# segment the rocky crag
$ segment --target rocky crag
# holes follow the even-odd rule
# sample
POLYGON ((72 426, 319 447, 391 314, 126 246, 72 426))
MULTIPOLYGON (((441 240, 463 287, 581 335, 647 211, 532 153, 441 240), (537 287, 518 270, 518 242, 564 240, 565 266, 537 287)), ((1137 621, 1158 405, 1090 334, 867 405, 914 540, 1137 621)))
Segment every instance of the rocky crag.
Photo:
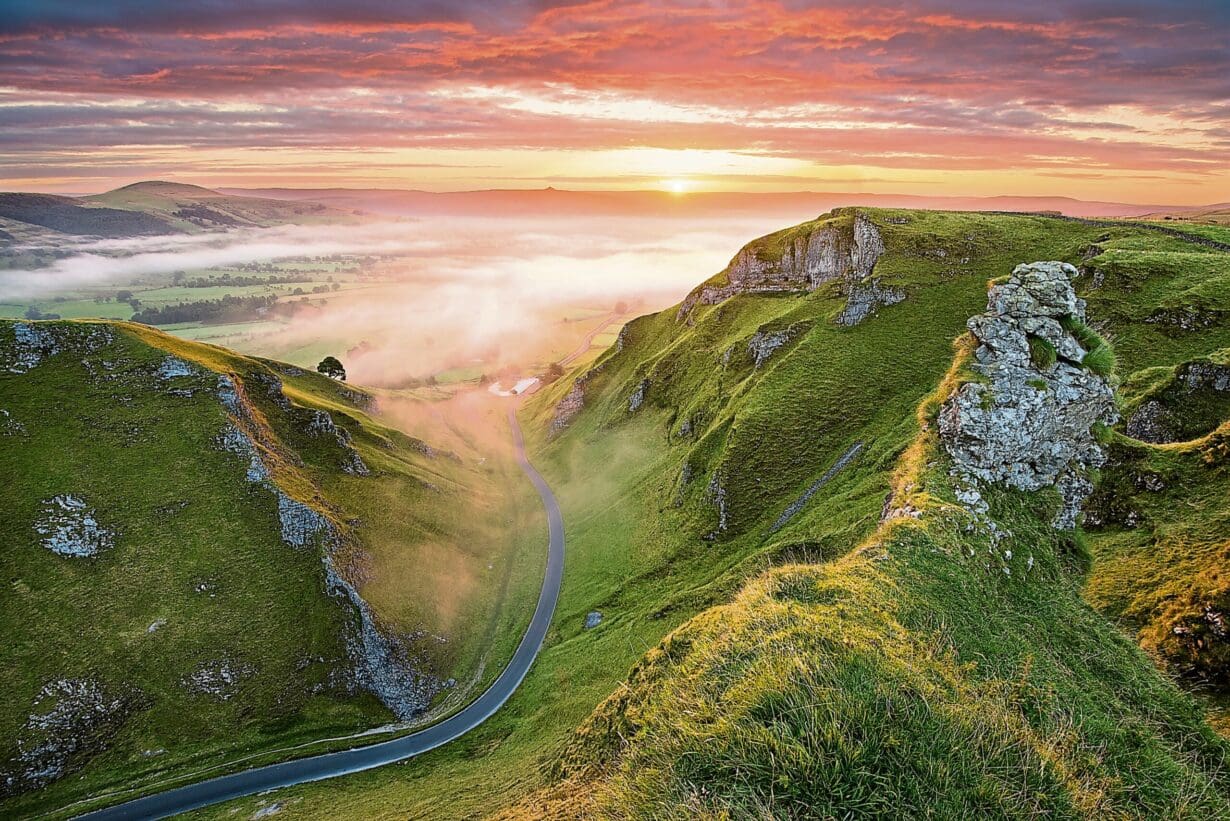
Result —
POLYGON ((978 482, 998 483, 1029 492, 1055 486, 1063 504, 1051 524, 1060 529, 1074 528, 1081 504, 1093 488, 1086 474, 1105 460, 1094 434, 1095 426, 1113 424, 1118 418, 1112 388, 1106 376, 1091 367, 1092 336, 1085 327, 1085 303, 1075 295, 1071 281, 1077 274, 1075 267, 1058 261, 1018 265, 1006 281, 990 287, 986 312, 969 319, 968 327, 978 344, 969 367, 973 375, 944 404, 938 417, 941 442, 953 460, 959 500, 978 513, 986 513, 986 504, 977 490, 978 482))
POLYGON ((810 292, 830 282, 838 282, 850 301, 839 317, 839 324, 853 325, 870 315, 880 306, 900 301, 906 295, 900 289, 882 286, 877 281, 867 281, 885 247, 879 230, 865 214, 855 212, 852 217, 839 210, 833 212, 838 218, 826 221, 813 230, 786 237, 771 235, 744 246, 720 274, 692 291, 684 300, 677 313, 678 320, 686 319, 697 305, 715 305, 741 293, 810 292))

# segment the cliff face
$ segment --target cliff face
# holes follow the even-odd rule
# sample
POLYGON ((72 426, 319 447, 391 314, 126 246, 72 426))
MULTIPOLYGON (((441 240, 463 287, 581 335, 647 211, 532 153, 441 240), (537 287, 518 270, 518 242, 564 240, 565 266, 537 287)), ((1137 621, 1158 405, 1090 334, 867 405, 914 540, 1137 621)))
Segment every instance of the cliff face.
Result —
POLYGON ((1084 326, 1085 302, 1075 296, 1070 280, 1077 275, 1075 267, 1058 261, 1018 265, 1006 282, 990 287, 987 311, 970 319, 967 326, 979 343, 972 368, 983 380, 967 382, 946 402, 939 416, 940 437, 966 484, 959 497, 975 510, 982 506, 974 479, 1031 491, 1054 485, 1063 497, 1063 507, 1052 524, 1061 530, 1074 527, 1081 504, 1092 490, 1086 471, 1103 463, 1104 456, 1090 429, 1097 423, 1110 424, 1118 419, 1111 384, 1085 361, 1094 346, 1084 326))
POLYGON ((829 282, 843 281, 852 286, 870 275, 876 262, 885 249, 879 230, 865 215, 858 213, 852 217, 830 220, 811 232, 783 238, 776 234, 750 243, 739 251, 722 274, 692 291, 683 302, 677 314, 678 319, 685 319, 695 306, 716 304, 738 294, 774 292, 812 291, 829 282))

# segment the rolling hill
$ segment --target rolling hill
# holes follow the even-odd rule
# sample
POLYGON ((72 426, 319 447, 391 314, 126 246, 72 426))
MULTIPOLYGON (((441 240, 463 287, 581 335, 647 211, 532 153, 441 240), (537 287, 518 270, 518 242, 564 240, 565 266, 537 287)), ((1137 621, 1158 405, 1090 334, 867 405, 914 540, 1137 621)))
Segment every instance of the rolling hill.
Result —
MULTIPOLYGON (((939 817, 1218 817, 1230 813, 1229 746, 1215 731, 1226 690, 1225 567, 1230 286, 1224 250, 1138 223, 1109 226, 1040 216, 845 207, 751 242, 677 306, 630 322, 604 356, 533 396, 522 414, 533 456, 559 497, 567 535, 565 578, 553 628, 519 693, 484 726, 410 764, 282 790, 201 811, 200 818, 276 812, 283 817, 782 817, 931 813, 939 817)), ((46 560, 25 520, 70 513, 47 486, 31 491, 23 508, 29 552, 46 560)), ((356 410, 353 444, 369 468, 378 458, 363 434, 380 428, 356 410)), ((306 385, 282 375, 295 405, 317 403, 306 385)), ((14 724, 53 712, 26 704, 11 712, 14 724)), ((129 746, 108 779, 142 760, 129 746)), ((81 497, 103 528, 105 507, 81 497)), ((447 507, 425 501, 420 515, 447 507)))
POLYGON ((198 186, 166 182, 152 181, 133 184, 101 194, 79 197, 24 193, 0 193, 0 227, 6 227, 0 241, 10 245, 33 227, 44 231, 29 238, 46 238, 45 231, 74 236, 122 238, 307 223, 322 221, 343 222, 354 217, 352 211, 342 211, 320 203, 300 201, 292 202, 264 198, 229 195, 198 186))
POLYGON ((268 227, 288 223, 301 224, 327 220, 333 223, 350 218, 353 214, 318 202, 304 201, 291 202, 263 197, 229 195, 195 185, 158 181, 148 181, 125 186, 102 194, 83 197, 82 201, 93 206, 133 211, 157 217, 184 231, 212 230, 239 227, 268 227))
MULTIPOLYGON (((104 207, 91 207, 74 198, 40 194, 0 193, 0 219, 28 226, 35 226, 64 234, 97 236, 111 238, 168 234, 176 231, 172 224, 158 216, 128 209, 104 207)), ((6 231, 8 243, 16 238, 6 231)))

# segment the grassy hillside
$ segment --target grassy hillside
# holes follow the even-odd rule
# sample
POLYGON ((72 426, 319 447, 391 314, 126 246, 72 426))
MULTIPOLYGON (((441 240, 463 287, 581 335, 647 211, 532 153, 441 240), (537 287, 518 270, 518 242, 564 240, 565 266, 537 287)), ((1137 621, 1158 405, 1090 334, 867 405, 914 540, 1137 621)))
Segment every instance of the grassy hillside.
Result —
MULTIPOLYGON (((933 809, 940 817, 990 813, 1075 815, 1225 812, 1224 750, 1201 724, 1198 712, 1110 627, 1081 602, 1084 541, 1066 543, 1038 526, 1034 500, 1002 498, 1000 520, 1014 537, 1007 549, 1054 569, 1019 582, 951 564, 952 557, 985 544, 922 497, 920 524, 891 527, 863 540, 878 518, 889 476, 950 500, 941 460, 924 434, 909 465, 896 460, 919 428, 909 409, 937 386, 951 356, 946 346, 983 299, 985 278, 1006 273, 1017 259, 1058 258, 1084 265, 1082 288, 1095 326, 1114 339, 1124 372, 1163 367, 1220 347, 1227 337, 1225 258, 1142 230, 1092 231, 1045 219, 870 211, 888 249, 874 271, 910 295, 851 331, 833 326, 841 294, 741 296, 697 311, 683 328, 672 310, 633 323, 624 346, 583 383, 587 406, 552 448, 586 450, 596 438, 624 436, 633 393, 647 384, 641 408, 657 417, 658 438, 676 452, 677 476, 659 475, 660 533, 686 533, 692 538, 659 542, 678 559, 709 538, 715 562, 745 552, 811 562, 845 556, 832 565, 779 569, 749 584, 732 605, 705 612, 644 657, 624 686, 585 724, 557 769, 575 779, 524 804, 518 812, 574 814, 596 807, 620 817, 669 814, 789 815, 811 805, 821 814, 933 809), (754 363, 754 336, 803 327, 769 358, 769 367, 754 363), (1129 685, 1107 688, 1098 684, 1110 669, 1129 685), (1038 783, 1002 773, 1038 771, 1038 783), (860 443, 855 462, 832 473, 860 443)), ((1098 563, 1089 581, 1123 591, 1138 589, 1124 572, 1109 586, 1110 565, 1098 563)), ((799 227, 752 243, 750 251, 771 259, 799 227)), ((1211 515, 1200 527, 1206 539, 1217 533, 1225 496, 1203 497, 1211 515)), ((1190 583, 1191 576, 1176 568, 1169 578, 1190 583)), ((1205 618, 1195 595, 1187 610, 1205 618)))
POLYGON ((7 638, 0 659, 5 705, 0 711, 0 803, 10 815, 64 807, 75 800, 223 766, 248 756, 285 757, 304 742, 353 734, 397 717, 373 692, 410 694, 439 713, 463 704, 502 665, 527 619, 540 569, 537 556, 516 550, 543 538, 537 510, 508 489, 521 487, 515 467, 497 451, 485 450, 486 460, 432 446, 387 427, 371 414, 371 395, 298 368, 240 356, 125 322, 0 323, 0 468, 10 479, 0 517, 0 558, 10 592, 0 602, 0 624, 7 638), (361 593, 381 634, 395 638, 395 659, 415 674, 381 684, 382 670, 360 662, 371 654, 361 616, 345 585, 361 593))
MULTIPOLYGON (((1078 598, 1103 573, 1101 533, 1063 538, 1037 521, 1053 501, 1001 493, 994 511, 1014 522, 1013 537, 1034 551, 1037 574, 1003 579, 949 555, 981 542, 963 531, 939 466, 918 466, 930 448, 917 411, 953 366, 952 342, 985 304, 987 283, 1023 261, 1058 258, 1083 268, 1077 283, 1095 328, 1114 341, 1122 378, 1206 356, 1230 343, 1223 302, 1230 293, 1223 253, 1138 227, 1104 228, 1034 216, 859 209, 881 232, 885 251, 873 268, 880 287, 904 289, 906 298, 849 328, 835 324, 848 300, 835 283, 808 293, 745 293, 680 317, 675 309, 634 320, 606 356, 538 395, 524 413, 540 466, 559 494, 569 541, 564 588, 552 635, 523 688, 499 715, 463 740, 406 765, 232 803, 199 815, 218 818, 278 803, 285 817, 481 817, 492 813, 580 815, 600 805, 619 816, 665 814, 652 798, 693 800, 694 809, 762 812, 766 793, 872 809, 885 806, 877 791, 907 803, 931 789, 959 790, 941 806, 951 812, 1044 809, 1061 816, 1134 806, 1187 812, 1224 813, 1223 747, 1211 737, 1196 708, 1152 669, 1142 654, 1078 598), (888 492, 905 475, 936 495, 920 523, 877 530, 888 492), (835 791, 830 797, 780 771, 785 760, 835 791), (822 750, 848 755, 845 769, 825 767, 822 750), (884 780, 858 780, 873 755, 884 780), (858 725, 876 739, 858 754, 858 725), (584 627, 590 612, 603 614, 597 628, 584 627), (561 405, 575 414, 559 425, 561 405), (1195 303, 1197 323, 1181 310, 1195 303)), ((748 253, 772 259, 783 242, 851 214, 844 211, 748 245, 748 253)))
POLYGON ((1087 521, 1095 562, 1085 594, 1096 607, 1120 621, 1163 666, 1209 700, 1214 724, 1230 735, 1227 706, 1230 689, 1230 637, 1225 618, 1230 609, 1230 509, 1225 501, 1230 497, 1230 373, 1224 352, 1173 368, 1161 367, 1144 370, 1124 387, 1128 431, 1162 441, 1148 444, 1127 436, 1115 437, 1097 494, 1089 501, 1087 521), (1201 375, 1223 377, 1205 382, 1201 375))
POLYGON ((97 195, 82 198, 83 202, 95 206, 143 213, 164 220, 180 230, 191 231, 221 229, 237 227, 266 227, 287 223, 307 223, 327 220, 332 223, 345 219, 352 213, 311 201, 294 202, 256 197, 227 195, 199 186, 158 181, 137 183, 97 195))
POLYGON ((322 222, 339 223, 355 218, 353 213, 310 201, 289 201, 229 195, 197 186, 163 182, 141 182, 96 195, 77 197, 23 193, 0 193, 0 247, 25 239, 47 240, 49 235, 36 229, 48 229, 59 234, 119 238, 256 227, 322 222))
POLYGON ((557 767, 566 780, 506 813, 510 818, 590 814, 617 817, 1221 817, 1230 812, 1229 746, 1209 729, 1195 705, 1158 674, 1142 652, 1079 599, 1089 556, 1081 539, 1048 528, 1052 499, 1043 494, 992 492, 990 517, 1005 539, 957 504, 934 432, 934 401, 920 415, 928 425, 899 465, 896 504, 907 504, 913 515, 893 518, 848 555, 826 564, 793 564, 774 569, 749 583, 730 604, 710 609, 672 633, 634 668, 627 681, 587 721, 557 767))
MULTIPOLYGON (((40 226, 63 234, 97 236, 111 238, 175 233, 176 228, 172 223, 160 216, 122 208, 104 207, 90 207, 76 198, 40 194, 0 193, 0 218, 27 226, 40 226)), ((6 241, 13 241, 17 238, 6 230, 6 241)))

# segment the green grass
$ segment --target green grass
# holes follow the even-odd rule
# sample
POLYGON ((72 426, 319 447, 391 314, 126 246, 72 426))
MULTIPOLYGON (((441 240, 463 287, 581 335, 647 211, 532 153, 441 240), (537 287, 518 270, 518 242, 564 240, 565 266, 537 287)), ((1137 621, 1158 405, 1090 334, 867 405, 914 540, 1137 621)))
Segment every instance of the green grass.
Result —
POLYGON ((1045 339, 1030 335, 1028 340, 1031 362, 1037 369, 1047 369, 1056 363, 1058 355, 1054 345, 1045 339))
MULTIPOLYGON (((965 532, 966 519, 918 491, 946 499, 943 465, 920 432, 918 410, 941 383, 954 383, 952 342, 986 303, 986 283, 1024 261, 1056 259, 1078 264, 1095 241, 1103 277, 1077 280, 1091 317, 1114 336, 1123 370, 1164 367, 1230 344, 1230 328, 1220 321, 1185 332, 1147 320, 1158 305, 1221 305, 1224 255, 1133 228, 1100 229, 1038 217, 867 209, 889 248, 875 274, 910 296, 853 329, 831 323, 843 302, 833 287, 806 294, 741 297, 697 309, 686 326, 669 310, 630 322, 623 352, 604 354, 586 388, 586 408, 561 436, 546 438, 555 403, 572 388, 572 373, 535 396, 522 414, 534 457, 561 499, 568 542, 564 587, 551 632, 522 689, 487 723, 457 742, 401 766, 278 792, 286 817, 479 817, 513 805, 513 815, 578 814, 596 806, 626 817, 729 811, 732 816, 787 814, 805 799, 834 812, 935 806, 951 815, 1225 814, 1224 748, 1202 723, 1198 709, 1153 669, 1139 650, 1078 598, 1090 558, 1085 545, 1044 528, 1055 499, 995 494, 995 513, 1012 530, 1012 577, 987 552, 985 536, 965 532), (782 528, 770 533, 779 516, 856 441, 865 449, 782 528), (909 495, 925 519, 876 532, 888 490, 905 491, 909 495), (755 332, 790 327, 798 332, 757 369, 746 349, 755 332), (651 383, 640 411, 628 412, 629 395, 646 379, 651 383), (727 504, 724 529, 710 486, 716 474, 727 504), (594 631, 582 628, 587 611, 605 615, 594 631), (1019 570, 1032 551, 1035 571, 1019 570)), ((253 797, 197 813, 198 818, 246 815, 276 797, 253 797)), ((767 254, 810 229, 801 226, 764 241, 767 254)))
POLYGON ((96 302, 92 299, 66 299, 65 301, 41 300, 26 304, 0 303, 0 318, 21 319, 27 310, 32 305, 42 312, 58 314, 65 319, 92 318, 119 319, 127 319, 134 313, 128 303, 96 302))
POLYGON ((1094 373, 1107 378, 1116 370, 1117 360, 1113 348, 1107 344, 1102 344, 1088 350, 1082 360, 1082 364, 1094 373))
MULTIPOLYGON (((732 603, 706 612, 667 637, 579 732, 560 769, 568 779, 536 800, 585 806, 601 817, 1174 817, 1180 815, 1219 817, 1228 812, 1226 750, 1188 699, 1159 676, 1141 652, 1080 602, 1074 546, 1042 526, 1028 499, 998 498, 996 516, 1016 533, 988 562, 988 543, 969 536, 960 517, 937 505, 918 522, 888 527, 856 553, 827 566, 784 566, 751 582, 732 603)), ((542 805, 531 799, 524 815, 537 816, 542 805)), ((942 479, 923 487, 942 492, 942 479)))
MULTIPOLYGON (((65 349, 22 374, 0 374, 2 407, 17 424, 0 435, 0 468, 12 478, 0 516, 0 559, 10 592, 0 603, 0 623, 7 639, 0 655, 0 684, 7 696, 0 718, 6 768, 41 687, 57 678, 89 679, 129 701, 119 725, 97 735, 69 763, 70 776, 0 803, 6 813, 45 811, 119 788, 144 786, 208 767, 231 768, 245 756, 285 757, 296 744, 363 731, 393 718, 374 697, 351 689, 339 673, 348 666, 344 637, 353 613, 326 593, 321 546, 296 550, 281 541, 275 496, 244 480, 244 461, 214 445, 228 417, 214 390, 218 373, 230 373, 245 386, 254 427, 279 486, 327 514, 348 540, 338 555, 387 629, 424 632, 415 649, 419 669, 457 678, 458 686, 441 694, 439 711, 455 709, 495 676, 513 651, 536 598, 541 558, 528 547, 543 531, 539 509, 526 503, 517 466, 497 450, 482 464, 424 455, 418 443, 365 413, 332 380, 178 339, 138 325, 55 322, 37 325, 55 334, 65 349), (94 559, 69 559, 42 548, 33 527, 45 500, 62 493, 79 494, 96 510, 99 522, 117 532, 115 547, 94 559), (311 436, 294 408, 322 408, 349 431, 372 476, 343 473, 344 453, 332 439, 311 436), (229 699, 191 694, 182 682, 198 668, 222 659, 248 670, 229 699), (169 353, 207 369, 205 375, 164 383, 153 373, 169 353), (279 375, 292 410, 281 408, 260 380, 279 375), (112 341, 91 348, 84 340, 109 328, 112 341), (193 389, 192 396, 174 396, 169 387, 193 389)), ((0 351, 10 363, 14 326, 0 323, 0 351)))

